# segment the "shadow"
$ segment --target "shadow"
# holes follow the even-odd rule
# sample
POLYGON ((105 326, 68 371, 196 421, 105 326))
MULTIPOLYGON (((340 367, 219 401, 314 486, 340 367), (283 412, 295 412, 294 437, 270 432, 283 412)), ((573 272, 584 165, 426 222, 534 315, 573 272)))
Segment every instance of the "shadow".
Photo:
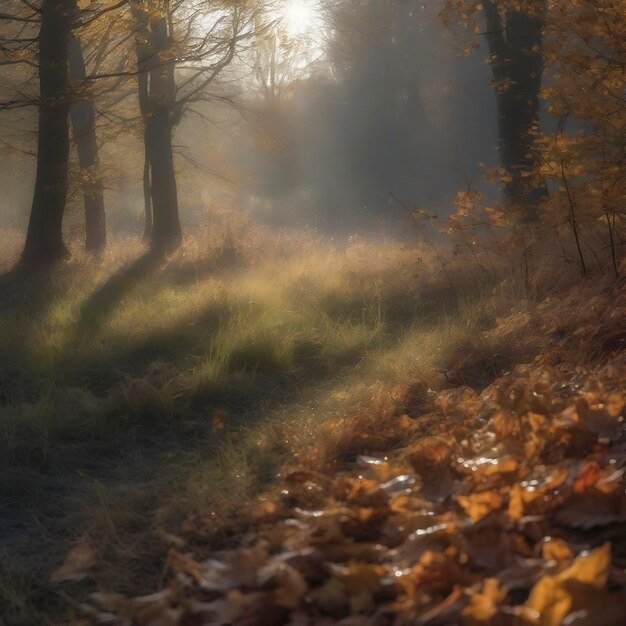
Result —
MULTIPOLYGON (((87 435, 78 433, 50 443, 44 458, 40 454, 9 464, 0 461, 0 493, 5 484, 4 501, 8 503, 5 528, 0 527, 0 539, 12 543, 11 554, 20 560, 34 563, 33 568, 44 578, 69 548, 68 528, 82 531, 84 520, 76 510, 77 500, 85 506, 100 505, 100 494, 107 490, 123 495, 130 490, 159 492, 166 488, 158 483, 180 460, 195 455, 209 461, 217 455, 224 440, 214 429, 211 419, 217 409, 230 413, 229 428, 251 428, 276 410, 288 409, 311 391, 322 395, 336 383, 350 376, 367 351, 368 346, 350 347, 329 356, 314 339, 297 343, 290 361, 275 360, 262 344, 257 347, 245 345, 230 355, 227 380, 193 393, 185 388, 180 407, 165 419, 160 419, 153 407, 147 406, 137 414, 120 406, 119 415, 111 413, 87 435), (47 520, 45 539, 27 523, 34 516, 47 520), (242 384, 242 373, 254 373, 252 386, 242 384)), ((151 363, 162 361, 182 370, 196 358, 207 354, 216 335, 234 314, 228 304, 214 303, 189 314, 170 327, 153 331, 131 344, 118 346, 101 361, 95 352, 83 360, 69 362, 74 357, 68 347, 68 384, 83 386, 102 396, 127 373, 138 378, 148 376, 151 363)), ((105 281, 82 305, 76 331, 93 335, 132 289, 159 266, 161 259, 152 255, 143 255, 105 281)), ((403 339, 400 329, 416 321, 414 298, 410 303, 393 293, 392 300, 384 301, 387 311, 385 344, 390 346, 403 339)), ((342 308, 341 302, 327 302, 328 313, 342 319, 362 316, 362 304, 356 301, 342 308)), ((159 280, 197 280, 196 272, 191 265, 178 272, 159 273, 159 280)), ((421 324, 429 323, 439 305, 436 298, 423 305, 434 310, 416 320, 421 324)), ((269 455, 260 480, 269 480, 277 473, 269 455)), ((149 524, 160 503, 157 496, 154 502, 142 505, 149 524)), ((202 269, 207 272, 217 270, 214 264, 206 264, 202 269)), ((134 535, 124 528, 124 539, 134 535)), ((44 594, 44 602, 52 602, 52 597, 44 594)), ((51 292, 41 294, 44 303, 51 292)), ((161 563, 160 556, 156 559, 155 570, 161 563)), ((134 513, 130 502, 127 510, 134 513)))
POLYGON ((43 381, 26 365, 31 338, 19 321, 27 321, 27 328, 35 328, 58 290, 58 282, 56 278, 57 266, 46 270, 40 268, 36 271, 19 264, 12 270, 0 276, 0 323, 5 318, 8 330, 15 326, 16 335, 6 334, 6 341, 0 342, 0 408, 22 402, 36 402, 42 391, 43 381))
POLYGON ((109 316, 131 289, 150 273, 159 266, 163 259, 162 255, 149 251, 114 274, 88 297, 81 307, 77 331, 88 334, 94 334, 103 322, 109 316))
POLYGON ((208 278, 237 269, 240 271, 247 268, 242 263, 240 257, 235 250, 227 247, 216 251, 216 254, 199 260, 173 264, 163 269, 162 273, 162 277, 167 280, 180 286, 185 286, 193 283, 200 282, 208 278))
POLYGON ((29 315, 37 315, 46 305, 57 288, 52 277, 56 272, 56 267, 45 269, 41 268, 37 271, 18 264, 13 270, 0 275, 0 314, 19 308, 28 311, 29 315))
MULTIPOLYGON (((23 458, 0 460, 0 493, 4 483, 7 523, 0 530, 0 539, 14 543, 12 553, 21 559, 31 559, 46 577, 54 562, 51 544, 62 554, 68 549, 68 529, 80 529, 83 521, 76 511, 76 501, 96 502, 102 489, 164 489, 157 483, 180 459, 195 455, 209 461, 217 455, 224 440, 214 428, 212 418, 218 409, 230 413, 229 428, 252 427, 275 411, 288 410, 304 398, 322 396, 336 384, 354 375, 354 370, 369 349, 365 344, 336 350, 330 355, 314 338, 297 343, 289 360, 276 359, 270 344, 244 345, 231 351, 224 377, 200 390, 190 386, 161 394, 159 378, 153 379, 157 397, 170 394, 174 405, 165 419, 151 403, 137 410, 121 404, 112 411, 106 405, 95 419, 86 414, 83 424, 55 439, 46 440, 45 455, 38 448, 23 458), (43 540, 27 523, 34 517, 47 519, 46 536, 43 540)), ((69 386, 84 387, 103 399, 114 385, 124 381, 125 377, 151 380, 151 364, 161 362, 172 372, 165 371, 164 385, 194 368, 194 360, 208 356, 216 336, 236 312, 229 303, 213 302, 178 319, 169 327, 152 330, 125 343, 121 341, 103 351, 89 350, 82 356, 72 353, 72 338, 62 352, 64 392, 72 391, 69 386)), ((163 267, 163 258, 147 252, 109 277, 83 302, 74 330, 74 339, 93 338, 130 292, 158 269, 158 283, 182 285, 198 282, 209 276, 230 271, 237 267, 226 255, 163 267)), ((417 293, 391 292, 381 300, 385 330, 383 344, 388 347, 402 340, 402 331, 415 323, 423 325, 436 321, 447 302, 455 303, 455 298, 430 294, 424 297, 417 293)), ((18 273, 0 277, 0 308, 38 312, 58 293, 59 284, 48 275, 28 276, 18 273), (21 308, 28 301, 28 309, 21 308)), ((348 301, 340 297, 322 302, 322 308, 331 320, 361 323, 366 315, 362 296, 348 301)), ((68 408, 52 399, 51 413, 55 416, 68 408)), ((263 478, 270 479, 276 472, 269 460, 263 478)), ((160 503, 156 501, 145 508, 151 513, 160 503)), ((422 397, 416 390, 416 402, 422 397)))
POLYGON ((202 356, 219 330, 231 317, 230 307, 226 304, 213 304, 182 319, 175 326, 150 332, 131 344, 118 345, 110 349, 104 361, 99 354, 85 356, 78 361, 70 351, 66 357, 68 366, 75 374, 72 378, 72 384, 83 386, 96 395, 103 396, 124 377, 143 377, 148 367, 157 362, 166 362, 174 368, 183 367, 185 362, 202 356))

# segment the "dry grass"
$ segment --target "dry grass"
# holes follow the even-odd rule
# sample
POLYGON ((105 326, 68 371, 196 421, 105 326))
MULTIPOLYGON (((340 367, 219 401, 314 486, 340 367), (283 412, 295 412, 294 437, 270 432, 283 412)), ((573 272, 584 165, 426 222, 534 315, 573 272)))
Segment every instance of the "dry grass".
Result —
MULTIPOLYGON (((0 509, 7 522, 0 530, 6 554, 0 560, 0 603, 9 607, 7 624, 37 624, 44 612, 67 604, 46 581, 74 539, 86 533, 100 554, 93 576, 98 587, 136 593, 156 588, 168 534, 182 523, 212 541, 226 541, 245 521, 240 514, 246 501, 287 465, 298 461, 328 472, 363 446, 363 433, 371 435, 368 446, 398 444, 392 425, 400 406, 409 411, 427 398, 428 389, 463 384, 481 387, 508 367, 537 353, 537 338, 523 322, 534 306, 519 299, 520 285, 496 276, 477 278, 463 268, 444 279, 423 253, 392 242, 375 242, 354 238, 343 246, 305 232, 276 233, 223 212, 212 229, 196 233, 176 255, 158 263, 143 255, 142 245, 135 241, 116 242, 100 260, 79 253, 47 277, 5 276, 0 285, 0 509), (517 302, 518 327, 506 336, 492 331, 498 317, 510 313, 511 302, 517 302)), ((74 598, 95 584, 90 580, 67 590, 74 598)), ((7 268, 19 247, 18 239, 2 263, 7 268)))

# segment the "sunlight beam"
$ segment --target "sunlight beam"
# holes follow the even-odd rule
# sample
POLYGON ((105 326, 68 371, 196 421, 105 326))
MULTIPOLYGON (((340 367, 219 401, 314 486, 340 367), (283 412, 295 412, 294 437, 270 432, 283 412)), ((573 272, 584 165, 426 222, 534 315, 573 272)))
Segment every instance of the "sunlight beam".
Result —
POLYGON ((282 16, 282 24, 287 34, 292 37, 296 37, 305 35, 315 28, 318 20, 318 12, 317 3, 312 0, 286 0, 281 12, 282 16))

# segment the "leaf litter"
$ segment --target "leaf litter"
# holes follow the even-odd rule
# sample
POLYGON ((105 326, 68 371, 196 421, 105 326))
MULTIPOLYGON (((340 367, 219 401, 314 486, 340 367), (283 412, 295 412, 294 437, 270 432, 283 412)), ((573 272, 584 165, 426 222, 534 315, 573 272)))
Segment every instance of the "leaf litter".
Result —
POLYGON ((396 439, 382 432, 361 434, 360 452, 328 470, 303 466, 284 471, 275 484, 247 507, 248 531, 237 546, 203 558, 180 546, 171 548, 167 557, 168 585, 156 594, 132 599, 113 594, 95 594, 83 610, 94 623, 147 626, 191 626, 212 624, 318 626, 492 625, 497 626, 622 626, 626 612, 626 432, 624 427, 626 396, 626 357, 620 348, 599 359, 590 338, 615 345, 615 337, 624 331, 614 326, 612 314, 607 325, 597 324, 592 332, 570 333, 570 342, 553 342, 535 361, 497 379, 479 394, 467 387, 439 392, 420 415, 396 415, 394 428, 407 430, 412 443, 398 449, 396 439), (583 365, 580 350, 588 347, 590 359, 583 365))

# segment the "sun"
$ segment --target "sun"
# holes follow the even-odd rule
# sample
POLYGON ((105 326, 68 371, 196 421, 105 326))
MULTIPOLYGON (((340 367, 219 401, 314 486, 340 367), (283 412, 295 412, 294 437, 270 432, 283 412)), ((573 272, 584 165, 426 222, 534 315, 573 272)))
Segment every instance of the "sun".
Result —
POLYGON ((312 0, 285 0, 283 7, 281 11, 283 27, 288 35, 295 37, 304 35, 315 29, 319 18, 317 3, 312 0))

